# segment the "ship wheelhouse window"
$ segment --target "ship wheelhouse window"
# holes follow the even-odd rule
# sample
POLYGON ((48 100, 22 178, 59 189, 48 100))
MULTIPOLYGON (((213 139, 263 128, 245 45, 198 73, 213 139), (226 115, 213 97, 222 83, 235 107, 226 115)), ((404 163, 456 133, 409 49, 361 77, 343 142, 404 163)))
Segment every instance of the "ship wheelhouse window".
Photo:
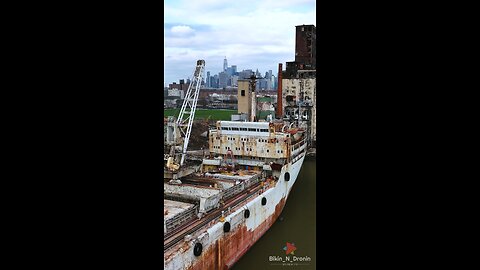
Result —
POLYGON ((248 128, 248 131, 256 131, 256 129, 252 128, 248 128))
POLYGON ((227 128, 226 127, 222 127, 222 130, 227 130, 227 128))
POLYGON ((238 131, 240 129, 237 127, 232 127, 233 132, 234 131, 238 131))

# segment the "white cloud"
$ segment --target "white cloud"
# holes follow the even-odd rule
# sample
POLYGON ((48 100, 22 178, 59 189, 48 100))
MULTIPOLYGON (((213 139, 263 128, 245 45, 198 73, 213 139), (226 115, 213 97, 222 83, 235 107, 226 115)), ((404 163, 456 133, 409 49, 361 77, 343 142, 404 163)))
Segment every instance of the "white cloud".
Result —
POLYGON ((181 1, 175 2, 174 6, 165 5, 165 23, 175 26, 170 29, 171 35, 166 37, 165 44, 165 78, 167 82, 177 81, 191 75, 195 65, 195 60, 202 59, 206 60, 206 70, 216 75, 221 69, 223 64, 223 57, 227 55, 228 65, 237 65, 237 70, 248 69, 258 69, 263 73, 270 69, 276 74, 278 63, 283 63, 294 60, 295 46, 295 26, 303 24, 315 24, 315 0, 299 0, 295 1, 279 0, 254 1, 250 0, 225 3, 215 0, 210 0, 202 5, 195 5, 193 0, 187 4, 181 1), (209 26, 205 30, 197 31, 199 25, 209 26))
POLYGON ((177 26, 173 26, 170 30, 172 34, 180 36, 186 36, 194 32, 194 31, 191 27, 184 25, 179 25, 177 26))

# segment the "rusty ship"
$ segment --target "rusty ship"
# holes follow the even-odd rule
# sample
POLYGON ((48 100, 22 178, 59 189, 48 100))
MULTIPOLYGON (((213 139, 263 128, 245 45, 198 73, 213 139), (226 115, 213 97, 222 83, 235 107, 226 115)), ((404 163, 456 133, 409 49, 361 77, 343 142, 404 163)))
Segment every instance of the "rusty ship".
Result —
MULTIPOLYGON (((267 119, 259 122, 253 116, 248 120, 239 116, 235 121, 218 121, 208 129, 208 149, 203 150, 203 154, 196 158, 186 158, 188 142, 190 136, 204 61, 199 60, 177 121, 172 116, 164 122, 166 151, 164 160, 164 268, 170 270, 187 269, 191 270, 230 269, 274 223, 281 213, 302 166, 307 150, 306 132, 295 123, 280 119, 267 119)), ((251 87, 249 91, 254 92, 255 87, 251 87)))

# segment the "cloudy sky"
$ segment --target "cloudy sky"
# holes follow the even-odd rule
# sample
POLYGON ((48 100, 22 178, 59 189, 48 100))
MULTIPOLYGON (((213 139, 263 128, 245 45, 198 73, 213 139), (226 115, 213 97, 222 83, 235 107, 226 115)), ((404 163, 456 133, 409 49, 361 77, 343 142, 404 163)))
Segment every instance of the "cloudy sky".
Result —
POLYGON ((167 85, 172 82, 191 77, 198 59, 204 59, 206 63, 206 71, 210 71, 211 75, 218 74, 223 69, 223 58, 227 56, 228 66, 237 65, 237 72, 246 69, 258 70, 264 75, 266 71, 271 70, 276 75, 278 71, 278 63, 282 63, 285 69, 285 62, 294 60, 295 48, 295 26, 305 24, 316 24, 315 0, 253 0, 233 1, 207 0, 198 1, 178 0, 165 0, 164 19, 164 53, 165 81, 167 85))

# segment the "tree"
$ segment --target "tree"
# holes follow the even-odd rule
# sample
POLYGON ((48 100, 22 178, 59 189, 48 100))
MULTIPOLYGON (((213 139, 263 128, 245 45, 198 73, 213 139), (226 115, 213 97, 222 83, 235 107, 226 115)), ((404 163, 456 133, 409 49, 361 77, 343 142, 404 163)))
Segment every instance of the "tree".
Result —
POLYGON ((197 104, 202 107, 206 107, 206 106, 208 103, 206 99, 207 98, 202 98, 200 99, 199 97, 197 104))
POLYGON ((179 99, 177 99, 176 102, 176 106, 177 108, 181 108, 183 103, 183 100, 179 99))

